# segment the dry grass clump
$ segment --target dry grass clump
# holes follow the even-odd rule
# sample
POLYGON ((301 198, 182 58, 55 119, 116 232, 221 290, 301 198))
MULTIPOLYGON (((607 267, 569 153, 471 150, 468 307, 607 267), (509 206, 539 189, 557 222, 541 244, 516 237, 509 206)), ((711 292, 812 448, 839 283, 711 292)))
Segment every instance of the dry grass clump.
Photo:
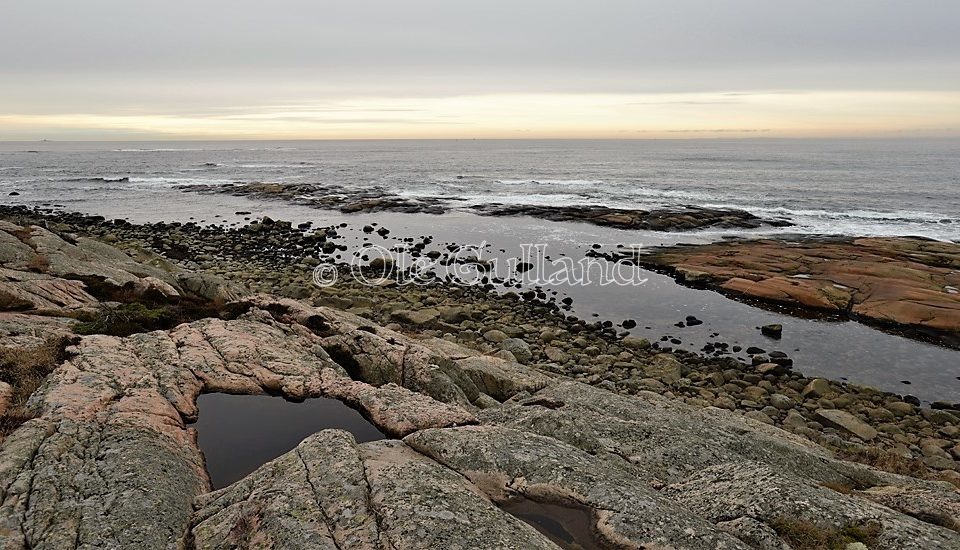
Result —
POLYGON ((181 300, 169 303, 151 303, 135 302, 102 304, 95 312, 83 314, 77 317, 81 322, 74 326, 74 332, 81 335, 100 334, 123 337, 133 334, 161 330, 168 330, 180 324, 206 318, 232 318, 233 312, 219 301, 208 301, 181 300))
POLYGON ((869 547, 875 547, 881 530, 880 523, 872 522, 860 524, 851 524, 840 527, 831 526, 821 526, 809 521, 790 517, 779 517, 770 522, 770 526, 775 530, 780 537, 796 550, 844 550, 848 544, 859 542, 869 547))
POLYGON ((34 413, 25 406, 31 394, 42 384, 45 379, 67 356, 65 349, 70 343, 70 339, 63 337, 51 337, 40 345, 29 348, 0 348, 0 380, 11 385, 13 393, 9 407, 0 418, 0 437, 5 437, 26 421, 34 417, 34 413))
POLYGON ((893 452, 874 447, 852 447, 846 449, 842 449, 837 452, 837 457, 844 460, 866 464, 887 472, 919 478, 926 478, 930 476, 930 469, 919 459, 905 457, 893 452))

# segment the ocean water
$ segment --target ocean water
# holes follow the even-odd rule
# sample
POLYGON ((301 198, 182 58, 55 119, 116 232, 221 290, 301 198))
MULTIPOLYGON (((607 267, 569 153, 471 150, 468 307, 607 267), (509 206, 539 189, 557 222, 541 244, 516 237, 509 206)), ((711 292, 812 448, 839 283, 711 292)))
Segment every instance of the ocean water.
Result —
POLYGON ((30 204, 54 202, 82 211, 98 205, 157 201, 172 209, 181 202, 185 207, 203 199, 176 190, 175 186, 240 182, 277 182, 337 184, 348 188, 378 187, 405 196, 443 197, 455 208, 490 202, 551 205, 598 204, 631 209, 683 204, 742 208, 759 215, 785 217, 798 225, 791 232, 867 235, 919 235, 944 240, 960 240, 960 140, 677 140, 585 141, 485 140, 378 141, 69 143, 65 142, 0 142, 0 200, 30 204))

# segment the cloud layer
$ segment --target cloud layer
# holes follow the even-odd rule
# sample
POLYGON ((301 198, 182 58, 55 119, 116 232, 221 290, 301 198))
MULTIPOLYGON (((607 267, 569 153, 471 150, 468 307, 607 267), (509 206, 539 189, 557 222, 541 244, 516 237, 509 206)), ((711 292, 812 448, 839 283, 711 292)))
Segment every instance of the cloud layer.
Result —
POLYGON ((146 3, 112 0, 40 0, 6 5, 0 24, 0 139, 131 137, 520 137, 602 137, 764 132, 773 135, 822 135, 957 134, 960 123, 960 40, 955 26, 960 17, 960 3, 936 1, 848 0, 841 2, 681 0, 663 4, 615 0, 592 2, 557 0, 462 2, 434 0, 340 2, 219 0, 146 3))

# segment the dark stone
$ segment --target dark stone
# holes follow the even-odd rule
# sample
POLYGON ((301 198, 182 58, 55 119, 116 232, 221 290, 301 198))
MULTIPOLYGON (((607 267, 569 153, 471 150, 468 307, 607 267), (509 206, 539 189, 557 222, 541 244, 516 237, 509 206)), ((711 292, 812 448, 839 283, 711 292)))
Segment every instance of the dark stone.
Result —
POLYGON ((761 333, 766 336, 777 339, 781 338, 783 328, 781 324, 769 324, 761 327, 761 333))

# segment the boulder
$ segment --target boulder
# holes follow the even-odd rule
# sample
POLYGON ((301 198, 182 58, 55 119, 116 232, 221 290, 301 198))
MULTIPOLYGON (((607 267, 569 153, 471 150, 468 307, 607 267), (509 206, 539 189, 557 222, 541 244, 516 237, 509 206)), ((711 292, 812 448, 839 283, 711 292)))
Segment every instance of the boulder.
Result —
POLYGON ((874 439, 879 433, 872 427, 846 411, 835 409, 817 409, 816 414, 817 420, 826 425, 841 429, 866 441, 874 439))
POLYGON ((412 310, 401 310, 393 312, 392 318, 400 323, 418 326, 426 325, 436 320, 440 314, 437 309, 429 308, 424 309, 412 310))
POLYGON ((672 354, 663 353, 655 355, 642 369, 646 376, 656 379, 668 384, 673 384, 679 381, 682 377, 682 365, 672 354))
POLYGON ((516 359, 519 363, 527 363, 532 357, 532 352, 528 344, 523 340, 519 338, 507 338, 501 342, 501 348, 505 351, 510 352, 516 359))
POLYGON ((200 298, 213 301, 217 301, 225 303, 233 300, 237 300, 244 295, 244 291, 237 286, 226 281, 220 277, 213 275, 202 273, 181 273, 177 275, 177 282, 189 293, 200 298))
POLYGON ((833 392, 829 380, 818 378, 810 381, 804 388, 801 393, 802 396, 806 398, 816 398, 823 397, 833 392))
POLYGON ((646 339, 633 336, 627 336, 621 341, 624 346, 630 349, 635 350, 644 350, 650 348, 650 342, 646 339))
POLYGON ((781 324, 769 324, 767 325, 761 326, 761 333, 766 336, 777 339, 781 339, 783 328, 781 324))

